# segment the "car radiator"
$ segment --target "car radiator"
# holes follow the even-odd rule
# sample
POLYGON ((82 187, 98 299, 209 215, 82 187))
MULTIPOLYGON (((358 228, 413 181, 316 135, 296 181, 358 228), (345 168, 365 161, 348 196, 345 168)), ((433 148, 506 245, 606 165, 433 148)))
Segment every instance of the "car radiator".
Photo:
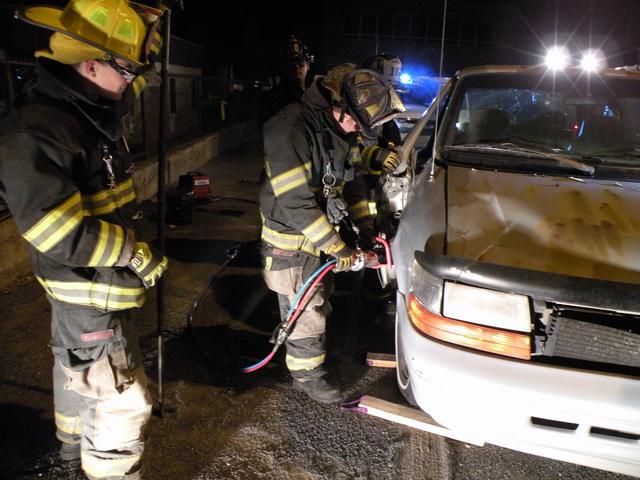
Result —
POLYGON ((627 373, 640 376, 640 317, 592 310, 571 309, 554 307, 546 328, 546 339, 541 353, 545 357, 554 359, 553 363, 562 363, 563 359, 574 366, 577 361, 582 368, 627 373))

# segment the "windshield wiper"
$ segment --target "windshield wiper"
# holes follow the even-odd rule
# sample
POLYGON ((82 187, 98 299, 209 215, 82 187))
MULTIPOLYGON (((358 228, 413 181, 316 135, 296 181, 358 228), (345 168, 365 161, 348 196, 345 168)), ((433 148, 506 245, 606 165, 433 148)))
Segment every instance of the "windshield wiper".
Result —
POLYGON ((442 147, 444 151, 466 151, 476 153, 480 153, 511 154, 517 156, 533 158, 541 158, 553 160, 557 162, 575 169, 581 172, 591 175, 595 172, 595 168, 582 162, 559 154, 546 152, 531 148, 527 148, 511 143, 478 143, 476 144, 467 144, 447 146, 442 147))

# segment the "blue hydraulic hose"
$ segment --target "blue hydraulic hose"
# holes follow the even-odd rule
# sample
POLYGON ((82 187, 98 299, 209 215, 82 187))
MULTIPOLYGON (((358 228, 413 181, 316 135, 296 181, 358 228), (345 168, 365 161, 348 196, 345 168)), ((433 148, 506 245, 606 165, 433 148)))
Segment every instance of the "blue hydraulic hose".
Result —
POLYGON ((295 296, 292 302, 291 306, 287 315, 287 320, 292 314, 295 310, 300 299, 305 292, 307 288, 327 266, 337 263, 335 259, 334 259, 327 262, 317 269, 307 280, 303 285, 295 296))
MULTIPOLYGON (((296 294, 293 300, 285 321, 283 323, 288 322, 296 308, 301 298, 307 289, 320 274, 330 265, 337 263, 335 259, 327 262, 315 271, 307 280, 296 294)), ((241 371, 245 373, 250 373, 261 368, 268 363, 275 354, 279 345, 276 344, 268 356, 256 363, 250 366, 242 368, 241 371)))

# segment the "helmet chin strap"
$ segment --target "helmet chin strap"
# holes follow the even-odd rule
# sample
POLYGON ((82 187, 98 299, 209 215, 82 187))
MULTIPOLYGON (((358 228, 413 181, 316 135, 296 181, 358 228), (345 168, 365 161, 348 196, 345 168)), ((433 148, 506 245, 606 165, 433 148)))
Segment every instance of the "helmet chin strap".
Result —
POLYGON ((346 103, 342 106, 339 119, 338 123, 339 121, 340 125, 344 120, 344 119, 347 109, 346 103))

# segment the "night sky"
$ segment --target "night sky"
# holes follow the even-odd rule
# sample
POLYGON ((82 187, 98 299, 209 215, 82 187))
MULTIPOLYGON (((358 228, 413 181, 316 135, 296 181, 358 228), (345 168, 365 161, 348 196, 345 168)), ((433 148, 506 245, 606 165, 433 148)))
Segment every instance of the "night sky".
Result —
MULTIPOLYGON (((360 0, 297 2, 282 1, 274 2, 213 2, 202 0, 184 0, 184 9, 174 8, 171 33, 185 39, 203 45, 203 63, 205 74, 214 74, 219 66, 234 64, 237 72, 249 76, 261 76, 269 72, 277 58, 278 47, 292 34, 300 36, 321 63, 327 33, 322 31, 323 21, 335 14, 342 14, 346 11, 359 11, 366 15, 366 3, 360 0)), ((617 6, 613 8, 610 1, 582 0, 475 0, 464 3, 481 9, 483 5, 493 6, 497 5, 518 6, 520 18, 506 19, 503 29, 521 28, 522 18, 544 25, 545 35, 553 31, 555 24, 567 30, 596 22, 604 23, 601 29, 615 31, 620 20, 624 20, 625 6, 640 4, 640 0, 612 0, 617 6), (555 11, 555 17, 548 14, 555 11)), ((33 48, 32 44, 40 39, 46 40, 46 33, 33 32, 33 28, 11 26, 10 12, 18 3, 2 1, 0 5, 4 7, 0 12, 4 15, 0 22, 0 48, 6 48, 16 37, 28 39, 17 43, 26 49, 33 48)), ((372 0, 372 4, 381 5, 391 11, 401 9, 405 5, 419 5, 432 15, 441 14, 443 1, 439 0, 417 2, 413 0, 398 5, 372 0)), ((20 4, 42 4, 65 5, 65 0, 26 0, 20 4)), ((456 3, 450 0, 450 7, 456 3)))

